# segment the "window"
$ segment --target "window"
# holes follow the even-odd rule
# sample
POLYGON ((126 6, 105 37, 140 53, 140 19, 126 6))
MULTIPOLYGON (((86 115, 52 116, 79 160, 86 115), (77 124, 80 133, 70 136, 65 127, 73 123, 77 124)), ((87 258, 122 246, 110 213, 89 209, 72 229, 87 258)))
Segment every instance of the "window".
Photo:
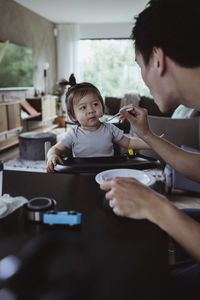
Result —
MULTIPOLYGON (((26 87, 33 86, 33 71, 32 54, 32 50, 28 48, 16 45, 16 44, 9 43, 6 49, 5 54, 1 62, 0 63, 0 88, 15 87, 26 87)), ((4 44, 0 42, 0 49, 3 45, 4 44)))
POLYGON ((135 60, 133 41, 128 39, 119 39, 121 40, 112 39, 108 40, 80 40, 79 45, 79 67, 80 72, 79 77, 81 81, 87 81, 92 83, 98 87, 103 96, 122 97, 127 91, 136 90, 142 95, 150 96, 149 90, 143 81, 141 76, 140 69, 135 60))

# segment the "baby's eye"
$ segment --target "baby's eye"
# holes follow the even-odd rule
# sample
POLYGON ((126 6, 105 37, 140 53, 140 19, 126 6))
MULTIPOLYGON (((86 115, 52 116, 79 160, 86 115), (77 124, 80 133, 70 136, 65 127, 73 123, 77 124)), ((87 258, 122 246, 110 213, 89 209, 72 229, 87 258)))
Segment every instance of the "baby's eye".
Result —
POLYGON ((86 106, 82 106, 78 109, 83 110, 87 109, 86 108, 86 106))
POLYGON ((100 103, 96 102, 92 104, 95 106, 98 106, 99 104, 100 103))

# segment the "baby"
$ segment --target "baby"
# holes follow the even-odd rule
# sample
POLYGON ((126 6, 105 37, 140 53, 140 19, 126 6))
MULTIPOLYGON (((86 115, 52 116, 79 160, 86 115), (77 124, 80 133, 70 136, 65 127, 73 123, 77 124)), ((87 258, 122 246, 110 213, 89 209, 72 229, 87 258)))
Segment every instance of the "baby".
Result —
POLYGON ((135 137, 130 138, 124 135, 123 131, 118 128, 114 125, 110 123, 101 122, 99 119, 103 116, 104 110, 104 105, 102 97, 98 89, 93 85, 91 83, 85 82, 77 84, 73 73, 68 80, 63 83, 71 85, 66 94, 66 100, 67 112, 71 120, 72 120, 77 124, 68 129, 62 140, 52 147, 47 154, 47 172, 54 172, 54 166, 58 163, 63 164, 61 157, 61 155, 70 149, 73 153, 73 157, 107 157, 114 156, 113 142, 125 148, 144 149, 149 149, 148 145, 140 139, 135 137))

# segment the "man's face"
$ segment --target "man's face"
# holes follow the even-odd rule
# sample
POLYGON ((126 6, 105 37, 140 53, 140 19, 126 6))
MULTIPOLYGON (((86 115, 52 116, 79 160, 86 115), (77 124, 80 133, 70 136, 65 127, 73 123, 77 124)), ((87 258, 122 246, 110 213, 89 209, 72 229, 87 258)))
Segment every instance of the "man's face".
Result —
POLYGON ((136 50, 135 58, 136 56, 136 61, 140 67, 142 77, 145 83, 149 89, 151 94, 153 97, 155 102, 158 106, 161 112, 166 112, 168 111, 174 107, 173 99, 169 83, 166 78, 162 74, 162 77, 157 66, 157 59, 155 55, 153 54, 149 61, 148 65, 145 65, 142 55, 137 51, 136 50))

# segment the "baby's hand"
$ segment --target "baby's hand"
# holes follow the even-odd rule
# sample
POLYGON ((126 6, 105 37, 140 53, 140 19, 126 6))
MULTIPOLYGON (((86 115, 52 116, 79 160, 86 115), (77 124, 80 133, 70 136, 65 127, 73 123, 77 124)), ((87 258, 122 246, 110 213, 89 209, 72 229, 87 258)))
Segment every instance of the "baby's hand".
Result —
POLYGON ((48 173, 54 172, 54 166, 58 165, 56 164, 58 163, 63 164, 63 162, 61 158, 56 154, 51 154, 53 155, 49 156, 47 163, 47 165, 46 169, 48 173))

